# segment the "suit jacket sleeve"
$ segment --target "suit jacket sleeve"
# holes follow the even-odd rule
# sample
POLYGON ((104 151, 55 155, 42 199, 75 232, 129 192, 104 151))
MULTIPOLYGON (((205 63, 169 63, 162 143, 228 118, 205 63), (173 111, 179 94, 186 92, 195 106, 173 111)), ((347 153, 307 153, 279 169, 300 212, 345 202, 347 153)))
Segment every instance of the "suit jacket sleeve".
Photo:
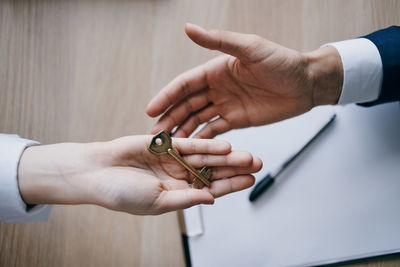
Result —
POLYGON ((380 30, 370 34, 362 37, 369 40, 374 43, 378 50, 380 54, 382 62, 383 70, 383 77, 381 89, 378 99, 374 101, 368 103, 364 103, 360 105, 366 106, 370 106, 395 101, 400 101, 400 26, 393 26, 388 28, 380 30))

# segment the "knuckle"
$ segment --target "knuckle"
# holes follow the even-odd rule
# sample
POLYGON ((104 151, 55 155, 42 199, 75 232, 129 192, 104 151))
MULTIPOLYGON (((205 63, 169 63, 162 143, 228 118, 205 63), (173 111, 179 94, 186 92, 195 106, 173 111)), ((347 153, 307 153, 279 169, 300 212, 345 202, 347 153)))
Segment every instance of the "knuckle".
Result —
POLYGON ((202 154, 201 153, 200 158, 201 165, 205 165, 203 166, 207 165, 207 162, 208 156, 204 154, 202 154))
POLYGON ((187 100, 183 102, 185 107, 185 109, 187 113, 191 113, 193 111, 193 107, 192 103, 188 100, 187 100))
POLYGON ((213 29, 209 30, 209 33, 213 35, 220 36, 223 34, 223 31, 219 29, 213 29))
POLYGON ((208 129, 209 133, 209 135, 213 137, 217 135, 218 135, 218 133, 217 128, 216 130, 214 126, 210 126, 208 129))
POLYGON ((197 149, 196 143, 195 142, 191 142, 190 145, 190 150, 193 152, 191 153, 196 153, 197 149))
MULTIPOLYGON (((188 136, 188 130, 184 127, 183 126, 180 130, 185 138, 186 137, 188 136)), ((191 148, 193 148, 192 146, 191 148)))
POLYGON ((218 49, 222 48, 223 44, 223 41, 225 32, 219 29, 212 29, 214 30, 210 30, 210 34, 215 36, 216 40, 217 38, 217 43, 215 48, 211 48, 214 49, 218 49))
POLYGON ((186 79, 182 77, 181 80, 181 85, 183 96, 186 96, 190 94, 190 90, 188 82, 186 79))
POLYGON ((231 150, 231 144, 228 142, 223 140, 219 140, 221 141, 220 144, 221 148, 225 150, 229 150, 227 151, 231 150))
POLYGON ((263 40, 263 38, 259 36, 254 34, 251 34, 247 36, 247 43, 243 48, 243 50, 242 50, 245 55, 251 55, 261 47, 263 40))
POLYGON ((202 121, 200 117, 198 114, 194 114, 192 120, 191 124, 192 123, 194 125, 199 125, 203 122, 202 121))

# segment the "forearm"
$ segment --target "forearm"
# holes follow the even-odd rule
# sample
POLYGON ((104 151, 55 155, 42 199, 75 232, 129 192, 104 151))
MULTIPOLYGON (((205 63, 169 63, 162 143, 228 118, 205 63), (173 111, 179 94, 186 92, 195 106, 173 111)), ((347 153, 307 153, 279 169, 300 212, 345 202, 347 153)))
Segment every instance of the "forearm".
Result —
POLYGON ((90 166, 87 162, 85 155, 88 155, 92 149, 90 144, 80 144, 66 143, 61 144, 38 146, 30 147, 25 150, 20 160, 18 171, 18 183, 21 195, 24 201, 28 204, 77 204, 92 203, 92 194, 89 185, 82 174, 82 170, 90 166))

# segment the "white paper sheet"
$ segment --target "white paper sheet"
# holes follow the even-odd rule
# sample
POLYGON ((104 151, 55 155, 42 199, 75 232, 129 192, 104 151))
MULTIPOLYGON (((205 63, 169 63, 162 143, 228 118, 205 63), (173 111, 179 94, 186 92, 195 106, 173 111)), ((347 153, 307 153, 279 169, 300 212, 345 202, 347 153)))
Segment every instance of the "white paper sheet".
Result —
POLYGON ((262 158, 264 166, 261 172, 255 176, 259 181, 267 172, 274 170, 289 156, 301 147, 329 118, 334 110, 338 116, 333 125, 322 135, 283 173, 272 187, 253 204, 248 201, 249 190, 219 198, 213 206, 201 206, 204 234, 189 239, 190 252, 193 266, 307 266, 313 264, 328 263, 395 252, 400 250, 400 110, 398 102, 369 108, 365 108, 352 105, 345 107, 327 107, 319 108, 301 116, 272 125, 230 132, 218 138, 230 141, 236 150, 247 150, 262 158))

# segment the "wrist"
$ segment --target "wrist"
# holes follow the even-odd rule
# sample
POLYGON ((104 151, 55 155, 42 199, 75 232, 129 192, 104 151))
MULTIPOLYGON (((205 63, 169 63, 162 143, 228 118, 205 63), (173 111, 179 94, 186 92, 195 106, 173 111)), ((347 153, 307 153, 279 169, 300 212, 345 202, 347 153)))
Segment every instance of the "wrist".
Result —
POLYGON ((314 106, 325 105, 332 105, 337 104, 341 93, 343 82, 343 69, 341 59, 339 54, 335 48, 328 46, 304 54, 307 59, 308 63, 307 75, 311 85, 313 104, 314 106))
POLYGON ((86 144, 77 144, 68 143, 60 144, 37 146, 28 147, 23 153, 20 159, 18 170, 18 183, 21 196, 27 204, 78 204, 91 203, 89 188, 85 187, 83 176, 85 172, 82 167, 86 159, 85 157, 86 149, 88 148, 86 144))

